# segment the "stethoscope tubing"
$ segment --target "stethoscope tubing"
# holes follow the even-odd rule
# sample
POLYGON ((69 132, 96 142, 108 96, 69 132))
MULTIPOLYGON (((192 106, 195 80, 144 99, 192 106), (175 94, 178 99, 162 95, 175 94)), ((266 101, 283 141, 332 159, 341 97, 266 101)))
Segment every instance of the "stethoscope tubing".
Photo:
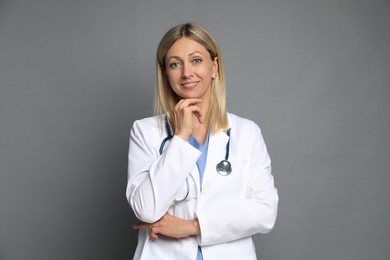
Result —
MULTIPOLYGON (((227 134, 229 138, 226 147, 225 159, 220 162, 216 165, 216 170, 221 176, 225 176, 229 175, 232 171, 231 163, 229 162, 230 140, 230 127, 227 131, 227 134)), ((163 140, 161 143, 159 150, 160 155, 162 155, 165 145, 165 144, 173 138, 173 136, 167 117, 165 117, 165 126, 167 134, 167 135, 163 140)), ((180 203, 188 199, 190 190, 188 178, 186 178, 187 192, 184 198, 179 200, 173 200, 173 205, 180 203)))
MULTIPOLYGON (((230 129, 231 131, 230 127, 227 131, 227 136, 228 134, 229 139, 226 145, 226 148, 225 159, 220 162, 216 165, 216 169, 219 174, 223 176, 225 176, 229 175, 232 171, 231 163, 229 162, 230 142, 230 129)), ((160 155, 162 155, 166 142, 170 141, 173 137, 173 135, 170 126, 168 122, 168 118, 166 116, 165 119, 165 126, 167 134, 167 135, 163 140, 161 143, 159 150, 160 155)))

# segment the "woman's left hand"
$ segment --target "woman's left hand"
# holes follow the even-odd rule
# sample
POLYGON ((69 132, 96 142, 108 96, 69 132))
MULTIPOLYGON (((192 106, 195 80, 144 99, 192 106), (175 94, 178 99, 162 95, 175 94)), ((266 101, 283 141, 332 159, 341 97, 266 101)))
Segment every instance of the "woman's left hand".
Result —
POLYGON ((197 220, 188 220, 179 218, 166 213, 162 218, 154 223, 144 223, 144 222, 131 226, 135 229, 143 228, 144 227, 148 227, 150 236, 155 240, 161 237, 177 239, 181 238, 185 238, 194 235, 200 235, 200 229, 199 224, 197 220))

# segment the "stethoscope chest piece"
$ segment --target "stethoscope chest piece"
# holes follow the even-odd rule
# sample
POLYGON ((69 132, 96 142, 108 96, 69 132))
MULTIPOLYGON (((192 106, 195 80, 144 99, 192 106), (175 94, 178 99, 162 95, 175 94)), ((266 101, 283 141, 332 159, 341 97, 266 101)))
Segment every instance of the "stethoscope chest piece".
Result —
MULTIPOLYGON (((229 160, 230 142, 230 127, 227 131, 227 136, 228 134, 229 139, 226 146, 226 150, 225 159, 219 162, 216 166, 216 171, 222 176, 227 176, 231 174, 232 170, 232 168, 231 163, 227 160, 229 160)), ((167 137, 161 143, 159 151, 160 155, 163 153, 163 148, 164 150, 165 143, 173 138, 173 135, 170 127, 168 122, 168 118, 166 116, 165 120, 165 124, 167 133, 167 137)), ((185 200, 188 197, 188 193, 185 198, 183 200, 175 201, 175 203, 177 203, 185 200)), ((188 191, 189 191, 189 187, 188 187, 188 191)), ((188 183, 187 181, 187 187, 188 183)))
POLYGON ((230 175, 232 171, 231 163, 227 160, 223 160, 217 164, 216 167, 217 172, 221 175, 224 176, 230 175))

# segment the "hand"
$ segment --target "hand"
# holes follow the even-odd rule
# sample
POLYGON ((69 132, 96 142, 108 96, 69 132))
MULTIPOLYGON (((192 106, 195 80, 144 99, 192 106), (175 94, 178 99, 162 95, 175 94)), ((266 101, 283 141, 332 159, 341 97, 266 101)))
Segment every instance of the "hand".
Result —
POLYGON ((194 122, 194 119, 199 121, 200 124, 203 124, 204 120, 204 116, 201 112, 199 105, 202 101, 201 99, 194 98, 192 99, 183 99, 178 102, 175 106, 172 112, 173 116, 173 122, 175 131, 175 135, 177 135, 186 141, 192 133, 193 126, 194 122))
POLYGON ((199 224, 197 220, 187 220, 176 217, 166 213, 161 219, 154 223, 144 223, 144 222, 131 226, 135 229, 143 228, 144 227, 148 227, 150 236, 154 241, 161 237, 162 238, 174 239, 185 238, 194 235, 200 235, 200 229, 199 224))

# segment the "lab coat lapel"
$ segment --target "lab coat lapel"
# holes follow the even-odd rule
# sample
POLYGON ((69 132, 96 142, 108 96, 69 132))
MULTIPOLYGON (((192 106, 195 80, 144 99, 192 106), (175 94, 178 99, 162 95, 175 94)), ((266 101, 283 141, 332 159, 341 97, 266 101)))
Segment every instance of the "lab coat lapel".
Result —
POLYGON ((218 163, 225 158, 226 149, 226 145, 229 139, 225 131, 222 131, 218 133, 210 136, 208 150, 206 166, 203 178, 203 181, 202 186, 205 187, 209 178, 210 174, 215 174, 216 172, 216 167, 217 163, 218 163))
POLYGON ((197 196, 199 196, 200 190, 200 182, 199 171, 197 167, 197 165, 195 165, 193 170, 192 170, 190 174, 193 179, 194 183, 195 183, 196 187, 197 196))

